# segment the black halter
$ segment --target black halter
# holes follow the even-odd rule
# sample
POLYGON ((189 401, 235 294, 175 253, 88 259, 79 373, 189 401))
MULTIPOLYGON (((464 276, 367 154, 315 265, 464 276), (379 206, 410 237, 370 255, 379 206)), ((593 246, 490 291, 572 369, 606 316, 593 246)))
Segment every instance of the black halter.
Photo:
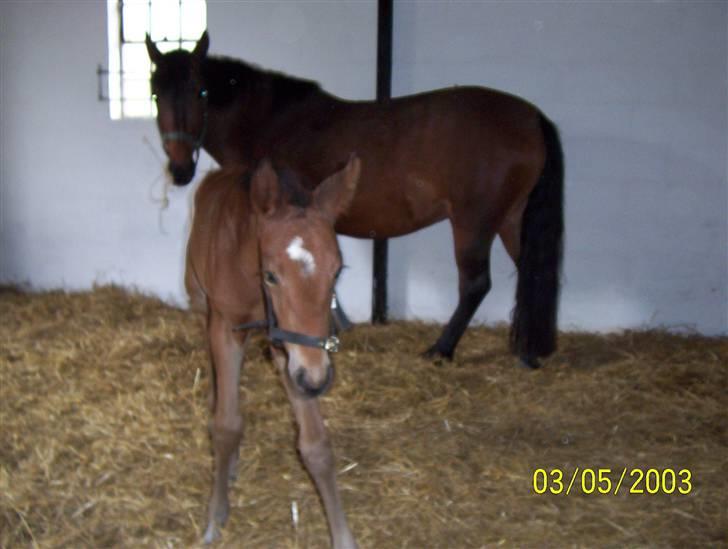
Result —
MULTIPOLYGON (((266 307, 266 320, 254 321, 241 324, 234 327, 233 331, 239 331, 251 329, 267 329, 267 336, 273 345, 280 345, 285 342, 308 347, 319 348, 332 353, 338 352, 340 342, 336 335, 331 335, 327 337, 317 337, 285 330, 279 328, 277 320, 268 291, 264 289, 263 292, 265 297, 266 307)), ((336 300, 334 296, 332 303, 332 308, 336 308, 336 300)))

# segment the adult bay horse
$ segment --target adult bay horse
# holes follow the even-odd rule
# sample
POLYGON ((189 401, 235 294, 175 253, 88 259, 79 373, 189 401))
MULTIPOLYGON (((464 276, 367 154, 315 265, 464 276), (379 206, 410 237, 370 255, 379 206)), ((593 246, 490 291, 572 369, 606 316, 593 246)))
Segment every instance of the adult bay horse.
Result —
POLYGON ((267 327, 272 357, 279 370, 298 425, 298 450, 323 502, 334 547, 344 549, 356 547, 345 517, 335 479, 334 459, 316 397, 326 391, 332 381, 332 366, 328 352, 336 350, 337 340, 329 335, 330 307, 335 282, 341 267, 341 258, 334 229, 335 220, 348 208, 354 195, 361 167, 359 159, 353 156, 344 168, 318 185, 313 192, 302 186, 294 171, 277 171, 265 160, 252 176, 244 167, 231 166, 210 174, 202 182, 195 196, 195 211, 187 249, 185 284, 193 306, 206 313, 211 364, 210 427, 215 467, 213 486, 204 541, 210 544, 217 536, 229 513, 228 491, 229 479, 234 476, 242 430, 242 421, 238 403, 240 371, 249 332, 256 327, 267 327))
POLYGON ((512 349, 527 366, 538 367, 538 357, 548 356, 555 349, 563 231, 563 157, 557 129, 536 107, 514 96, 486 88, 462 87, 397 98, 383 102, 342 100, 325 92, 315 83, 256 68, 238 60, 208 56, 209 38, 205 31, 192 52, 178 50, 163 54, 147 36, 148 53, 156 68, 150 81, 158 109, 158 124, 174 183, 184 185, 192 179, 200 146, 222 165, 237 163, 253 164, 264 155, 282 160, 312 181, 320 181, 355 149, 363 164, 359 188, 349 211, 337 221, 336 232, 355 237, 398 237, 446 219, 451 222, 459 280, 459 300, 455 311, 428 355, 452 359, 456 345, 491 286, 490 255, 493 240, 498 234, 519 272, 510 341, 512 349))

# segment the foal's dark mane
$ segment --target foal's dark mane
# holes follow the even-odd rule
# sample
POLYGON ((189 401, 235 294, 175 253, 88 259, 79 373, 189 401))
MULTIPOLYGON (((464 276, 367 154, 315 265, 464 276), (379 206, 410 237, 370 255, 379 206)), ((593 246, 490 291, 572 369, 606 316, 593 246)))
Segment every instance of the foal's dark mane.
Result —
MULTIPOLYGON (((293 206, 302 210, 309 207, 312 202, 312 193, 309 189, 310 187, 305 186, 301 176, 294 171, 286 167, 274 166, 274 170, 278 178, 281 191, 281 199, 283 203, 293 206)), ((241 183, 249 193, 253 174, 258 168, 245 172, 241 183)))
POLYGON ((283 106, 300 101, 315 93, 321 93, 321 88, 318 82, 289 76, 278 72, 265 70, 239 60, 223 57, 212 56, 204 59, 202 65, 202 77, 209 93, 209 100, 212 107, 223 107, 234 101, 237 96, 243 93, 261 93, 270 95, 272 102, 271 106, 274 112, 283 106))
POLYGON ((276 171, 278 175, 280 186, 283 192, 284 201, 288 204, 302 209, 310 206, 312 201, 312 193, 304 185, 301 177, 295 172, 287 168, 277 168, 276 171))

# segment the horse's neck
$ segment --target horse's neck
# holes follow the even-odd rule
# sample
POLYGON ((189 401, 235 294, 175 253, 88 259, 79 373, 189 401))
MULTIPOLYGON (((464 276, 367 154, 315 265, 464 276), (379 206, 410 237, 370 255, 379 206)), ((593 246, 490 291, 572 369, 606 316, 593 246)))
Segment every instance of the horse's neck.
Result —
POLYGON ((220 164, 245 163, 250 165, 257 157, 256 147, 262 137, 276 122, 305 103, 319 103, 337 100, 321 90, 315 82, 290 77, 257 69, 241 62, 210 58, 210 83, 209 126, 204 148, 220 164))
POLYGON ((223 234, 229 243, 245 240, 255 229, 253 212, 250 203, 248 184, 244 182, 247 176, 247 171, 242 165, 234 165, 210 173, 202 181, 196 193, 195 204, 195 219, 200 221, 200 230, 209 231, 211 236, 216 234, 216 238, 223 234))

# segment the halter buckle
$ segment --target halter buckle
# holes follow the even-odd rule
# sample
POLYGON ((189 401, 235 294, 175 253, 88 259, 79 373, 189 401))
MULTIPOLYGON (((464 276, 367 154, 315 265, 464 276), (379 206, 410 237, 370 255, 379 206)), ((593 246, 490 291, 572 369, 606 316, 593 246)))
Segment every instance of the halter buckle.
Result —
POLYGON ((339 350, 340 341, 337 337, 332 335, 325 339, 321 341, 321 346, 324 350, 328 352, 335 353, 339 350))

